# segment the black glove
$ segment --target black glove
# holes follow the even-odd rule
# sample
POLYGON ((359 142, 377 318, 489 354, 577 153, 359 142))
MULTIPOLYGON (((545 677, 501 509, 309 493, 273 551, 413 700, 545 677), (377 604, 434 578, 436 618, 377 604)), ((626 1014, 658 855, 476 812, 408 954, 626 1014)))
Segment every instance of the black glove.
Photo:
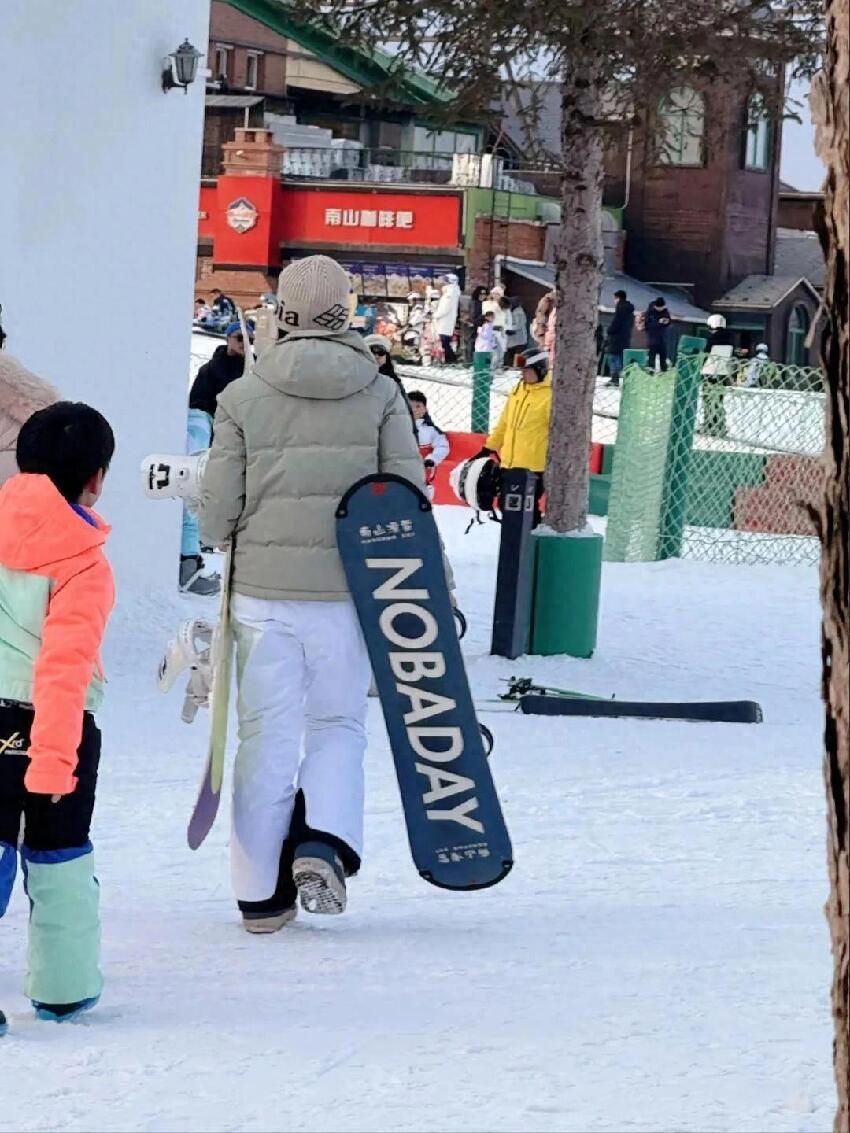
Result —
POLYGON ((489 457, 493 455, 493 450, 486 447, 482 447, 471 459, 478 459, 484 457, 489 457))
POLYGON ((425 459, 424 464, 425 468, 432 469, 435 467, 434 461, 431 459, 425 459))

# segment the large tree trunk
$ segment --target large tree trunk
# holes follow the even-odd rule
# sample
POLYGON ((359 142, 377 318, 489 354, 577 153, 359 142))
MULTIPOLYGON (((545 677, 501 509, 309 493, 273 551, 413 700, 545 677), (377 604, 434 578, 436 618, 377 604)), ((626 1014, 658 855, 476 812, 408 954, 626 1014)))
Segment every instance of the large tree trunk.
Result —
POLYGON ((561 149, 563 166, 562 219, 556 267, 557 319, 552 420, 546 472, 547 524, 560 533, 574 532, 586 526, 589 485, 588 458, 592 424, 592 405, 596 374, 595 332, 598 320, 598 302, 603 266, 601 227, 603 179, 603 137, 599 123, 602 116, 602 87, 592 61, 570 62, 562 87, 561 149))
POLYGON ((834 966, 831 1003, 834 1022, 834 1068, 838 1099, 834 1128, 837 1133, 850 1132, 850 514, 850 213, 850 17, 847 0, 826 0, 827 46, 824 69, 812 88, 812 108, 817 127, 817 149, 827 168, 821 237, 827 259, 826 303, 827 321, 823 344, 823 361, 827 378, 826 484, 821 521, 822 542, 821 592, 823 608, 823 690, 826 707, 825 756, 830 894, 826 909, 830 928, 834 966))

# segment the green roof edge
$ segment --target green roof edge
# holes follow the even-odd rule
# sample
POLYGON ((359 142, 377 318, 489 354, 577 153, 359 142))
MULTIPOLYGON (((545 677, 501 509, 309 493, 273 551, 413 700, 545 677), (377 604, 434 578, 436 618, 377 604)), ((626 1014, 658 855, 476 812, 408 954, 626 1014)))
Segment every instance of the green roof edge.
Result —
POLYGON ((440 92, 433 81, 413 71, 397 75, 392 74, 392 57, 383 51, 378 51, 371 57, 359 49, 344 47, 322 29, 299 23, 293 19, 285 0, 224 0, 229 6, 260 22, 270 29, 295 41, 364 89, 390 83, 388 93, 399 101, 420 106, 441 106, 451 101, 451 96, 440 92))

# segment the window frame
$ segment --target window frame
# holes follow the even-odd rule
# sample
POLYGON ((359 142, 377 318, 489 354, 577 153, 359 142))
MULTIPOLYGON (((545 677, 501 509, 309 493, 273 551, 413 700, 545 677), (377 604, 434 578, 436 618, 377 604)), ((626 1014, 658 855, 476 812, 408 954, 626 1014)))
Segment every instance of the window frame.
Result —
POLYGON ((245 85, 245 90, 257 90, 261 88, 261 63, 264 53, 258 50, 252 49, 246 50, 245 85), (250 80, 250 71, 252 63, 254 71, 254 79, 253 84, 250 80))
POLYGON ((801 367, 806 367, 807 363, 805 340, 811 328, 812 318, 807 306, 800 301, 796 301, 791 307, 786 318, 785 335, 785 358, 786 364, 801 367), (803 318, 802 325, 792 325, 798 313, 802 313, 803 318))
POLYGON ((232 45, 219 43, 215 43, 213 49, 215 68, 213 80, 218 82, 222 76, 229 84, 232 80, 232 65, 234 49, 232 45), (218 63, 220 53, 224 58, 224 68, 219 68, 218 63))
POLYGON ((687 86, 672 87, 660 100, 656 112, 655 145, 655 161, 657 165, 672 168, 705 168, 707 164, 706 124, 707 118, 707 101, 704 93, 696 88, 687 86), (697 101, 700 109, 700 133, 687 134, 696 141, 699 148, 699 161, 682 160, 684 152, 685 127, 697 101), (669 146, 670 132, 675 129, 679 130, 681 139, 678 156, 672 156, 669 146), (691 105, 670 107, 671 99, 680 92, 688 92, 691 105))
POLYGON ((745 104, 742 144, 742 168, 750 172, 769 173, 772 167, 774 152, 774 121, 771 115, 765 112, 763 106, 755 105, 760 101, 757 95, 751 95, 745 104), (754 136, 754 145, 758 148, 760 127, 764 128, 764 164, 759 164, 757 153, 753 161, 750 160, 750 140, 754 136))

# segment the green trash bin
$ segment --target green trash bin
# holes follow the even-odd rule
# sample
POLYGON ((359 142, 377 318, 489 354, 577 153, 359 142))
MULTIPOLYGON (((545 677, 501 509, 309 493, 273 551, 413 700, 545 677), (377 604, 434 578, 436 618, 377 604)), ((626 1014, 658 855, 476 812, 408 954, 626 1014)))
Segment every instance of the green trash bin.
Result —
POLYGON ((602 535, 588 531, 580 535, 534 534, 533 539, 535 550, 535 566, 533 608, 530 653, 540 655, 564 654, 587 659, 593 654, 597 639, 601 584, 602 558, 604 539, 602 535))

